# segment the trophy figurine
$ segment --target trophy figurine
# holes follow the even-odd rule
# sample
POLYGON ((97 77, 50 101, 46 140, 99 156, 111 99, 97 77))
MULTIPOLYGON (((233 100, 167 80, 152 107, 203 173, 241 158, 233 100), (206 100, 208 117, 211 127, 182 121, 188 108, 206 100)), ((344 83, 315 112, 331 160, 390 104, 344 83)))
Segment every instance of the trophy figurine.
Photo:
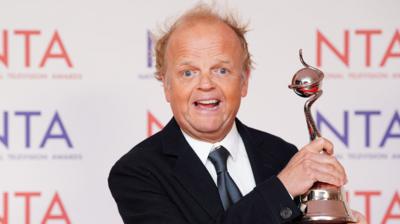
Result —
MULTIPOLYGON (((300 222, 305 223, 355 223, 356 219, 353 217, 352 212, 347 205, 342 188, 332 185, 320 182, 317 182, 312 186, 310 190, 300 197, 300 208, 303 213, 303 216, 300 222)), ((321 84, 324 77, 323 72, 318 69, 308 65, 304 60, 302 54, 301 48, 299 52, 300 61, 305 67, 296 72, 288 88, 293 89, 296 94, 302 97, 309 98, 304 105, 304 111, 311 142, 321 136, 316 126, 311 114, 310 109, 312 105, 322 94, 321 84)))

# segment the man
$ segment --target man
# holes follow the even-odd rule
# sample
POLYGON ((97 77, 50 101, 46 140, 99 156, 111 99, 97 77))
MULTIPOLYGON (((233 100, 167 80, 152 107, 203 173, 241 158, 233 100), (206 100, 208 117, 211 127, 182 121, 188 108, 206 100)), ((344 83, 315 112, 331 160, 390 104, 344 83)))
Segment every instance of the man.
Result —
POLYGON ((346 183, 346 175, 344 169, 333 156, 319 153, 324 149, 328 154, 332 154, 334 148, 330 142, 322 138, 307 145, 298 152, 296 147, 275 136, 250 128, 241 123, 236 117, 242 97, 246 97, 251 65, 251 61, 244 34, 247 30, 231 17, 224 18, 215 13, 208 6, 200 5, 184 14, 158 41, 156 46, 157 68, 157 78, 162 81, 166 100, 170 103, 174 117, 163 130, 134 147, 115 164, 110 173, 109 184, 112 193, 124 222, 128 224, 161 223, 179 224, 184 223, 269 223, 289 223, 295 221, 302 215, 293 198, 305 193, 317 180, 337 186, 341 186, 346 183))

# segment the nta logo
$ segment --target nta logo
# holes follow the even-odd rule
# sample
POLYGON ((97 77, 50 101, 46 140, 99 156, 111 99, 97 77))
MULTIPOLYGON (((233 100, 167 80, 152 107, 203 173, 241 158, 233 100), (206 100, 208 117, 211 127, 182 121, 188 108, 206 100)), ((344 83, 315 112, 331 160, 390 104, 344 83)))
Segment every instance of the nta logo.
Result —
POLYGON ((380 38, 379 43, 382 43, 382 36, 383 31, 380 29, 357 29, 353 31, 346 29, 343 32, 343 37, 341 41, 342 43, 342 47, 337 47, 338 43, 333 41, 325 34, 324 34, 319 30, 316 31, 316 52, 317 54, 316 61, 317 66, 322 66, 324 62, 323 53, 323 49, 329 50, 341 63, 349 68, 351 64, 358 59, 357 55, 365 54, 363 61, 364 61, 362 65, 366 67, 376 66, 383 67, 389 63, 393 63, 395 59, 400 60, 400 31, 396 29, 390 39, 386 39, 383 41, 384 45, 380 44, 381 48, 386 50, 380 55, 373 51, 373 47, 375 46, 377 41, 373 40, 380 38), (362 52, 355 54, 353 49, 359 45, 363 46, 362 52), (357 43, 361 41, 361 44, 357 43))
POLYGON ((50 61, 55 60, 59 60, 63 62, 68 68, 73 68, 73 64, 60 35, 56 29, 52 34, 50 40, 43 40, 42 33, 40 30, 17 30, 11 31, 7 30, 3 30, 1 34, 0 49, 0 64, 8 68, 13 63, 15 64, 18 63, 10 60, 10 54, 13 53, 16 55, 21 55, 21 58, 14 58, 18 61, 24 61, 23 65, 25 68, 29 68, 33 66, 41 68, 45 67, 50 61), (36 52, 36 55, 41 55, 37 58, 32 57, 32 45, 36 45, 36 39, 40 39, 40 41, 47 41, 47 46, 39 52, 36 52), (11 52, 15 49, 21 45, 23 52, 11 52), (14 42, 13 48, 11 48, 11 43, 14 42), (36 59, 33 63, 32 59, 36 59))
MULTIPOLYGON (((20 118, 22 122, 22 127, 18 127, 13 124, 14 128, 20 133, 14 132, 12 133, 19 134, 23 134, 24 138, 20 137, 19 139, 24 139, 24 148, 30 148, 32 144, 31 141, 32 133, 30 132, 37 130, 36 126, 32 125, 34 124, 33 120, 40 119, 42 113, 39 111, 15 111, 13 114, 7 111, 3 111, 2 116, 2 134, 0 134, 0 145, 8 149, 10 146, 10 124, 11 126, 10 117, 13 116, 17 122, 20 118)), ((69 136, 64 124, 59 113, 55 111, 49 122, 47 127, 40 140, 39 147, 43 149, 49 141, 56 140, 64 142, 68 148, 72 148, 73 146, 71 139, 69 136)), ((34 136, 38 136, 36 132, 34 136)))

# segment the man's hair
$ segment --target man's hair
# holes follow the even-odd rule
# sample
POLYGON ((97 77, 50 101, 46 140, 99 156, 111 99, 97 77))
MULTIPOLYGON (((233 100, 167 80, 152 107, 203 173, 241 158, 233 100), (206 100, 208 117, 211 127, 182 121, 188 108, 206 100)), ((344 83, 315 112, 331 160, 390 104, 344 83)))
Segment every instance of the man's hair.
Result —
POLYGON ((165 71, 166 61, 165 57, 166 49, 169 39, 173 32, 182 24, 189 22, 194 22, 203 20, 207 21, 219 21, 227 25, 234 31, 238 38, 240 42, 242 47, 243 61, 243 71, 249 71, 252 67, 252 63, 251 56, 248 49, 248 45, 246 40, 244 36, 248 29, 248 25, 243 23, 239 20, 237 16, 230 12, 223 15, 214 8, 208 5, 203 3, 199 3, 194 7, 186 12, 182 15, 170 26, 164 31, 163 31, 157 40, 155 47, 156 65, 156 72, 155 76, 157 80, 162 80, 162 76, 165 75, 165 71))

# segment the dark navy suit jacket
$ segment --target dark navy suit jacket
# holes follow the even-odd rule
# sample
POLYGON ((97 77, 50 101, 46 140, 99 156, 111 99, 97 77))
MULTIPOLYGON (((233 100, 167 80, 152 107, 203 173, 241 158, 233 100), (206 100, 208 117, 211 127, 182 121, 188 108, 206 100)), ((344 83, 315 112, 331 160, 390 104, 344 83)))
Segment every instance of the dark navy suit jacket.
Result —
POLYGON ((291 198, 281 182, 276 176, 297 151, 296 147, 275 136, 245 126, 236 118, 236 124, 245 146, 250 162, 256 183, 256 187, 225 212, 219 197, 218 189, 209 173, 185 139, 176 121, 172 119, 163 130, 140 143, 116 162, 111 170, 109 178, 109 186, 123 220, 127 224, 178 224, 189 223, 198 224, 225 223, 260 224, 289 223, 294 221, 302 215, 296 204, 291 198))

